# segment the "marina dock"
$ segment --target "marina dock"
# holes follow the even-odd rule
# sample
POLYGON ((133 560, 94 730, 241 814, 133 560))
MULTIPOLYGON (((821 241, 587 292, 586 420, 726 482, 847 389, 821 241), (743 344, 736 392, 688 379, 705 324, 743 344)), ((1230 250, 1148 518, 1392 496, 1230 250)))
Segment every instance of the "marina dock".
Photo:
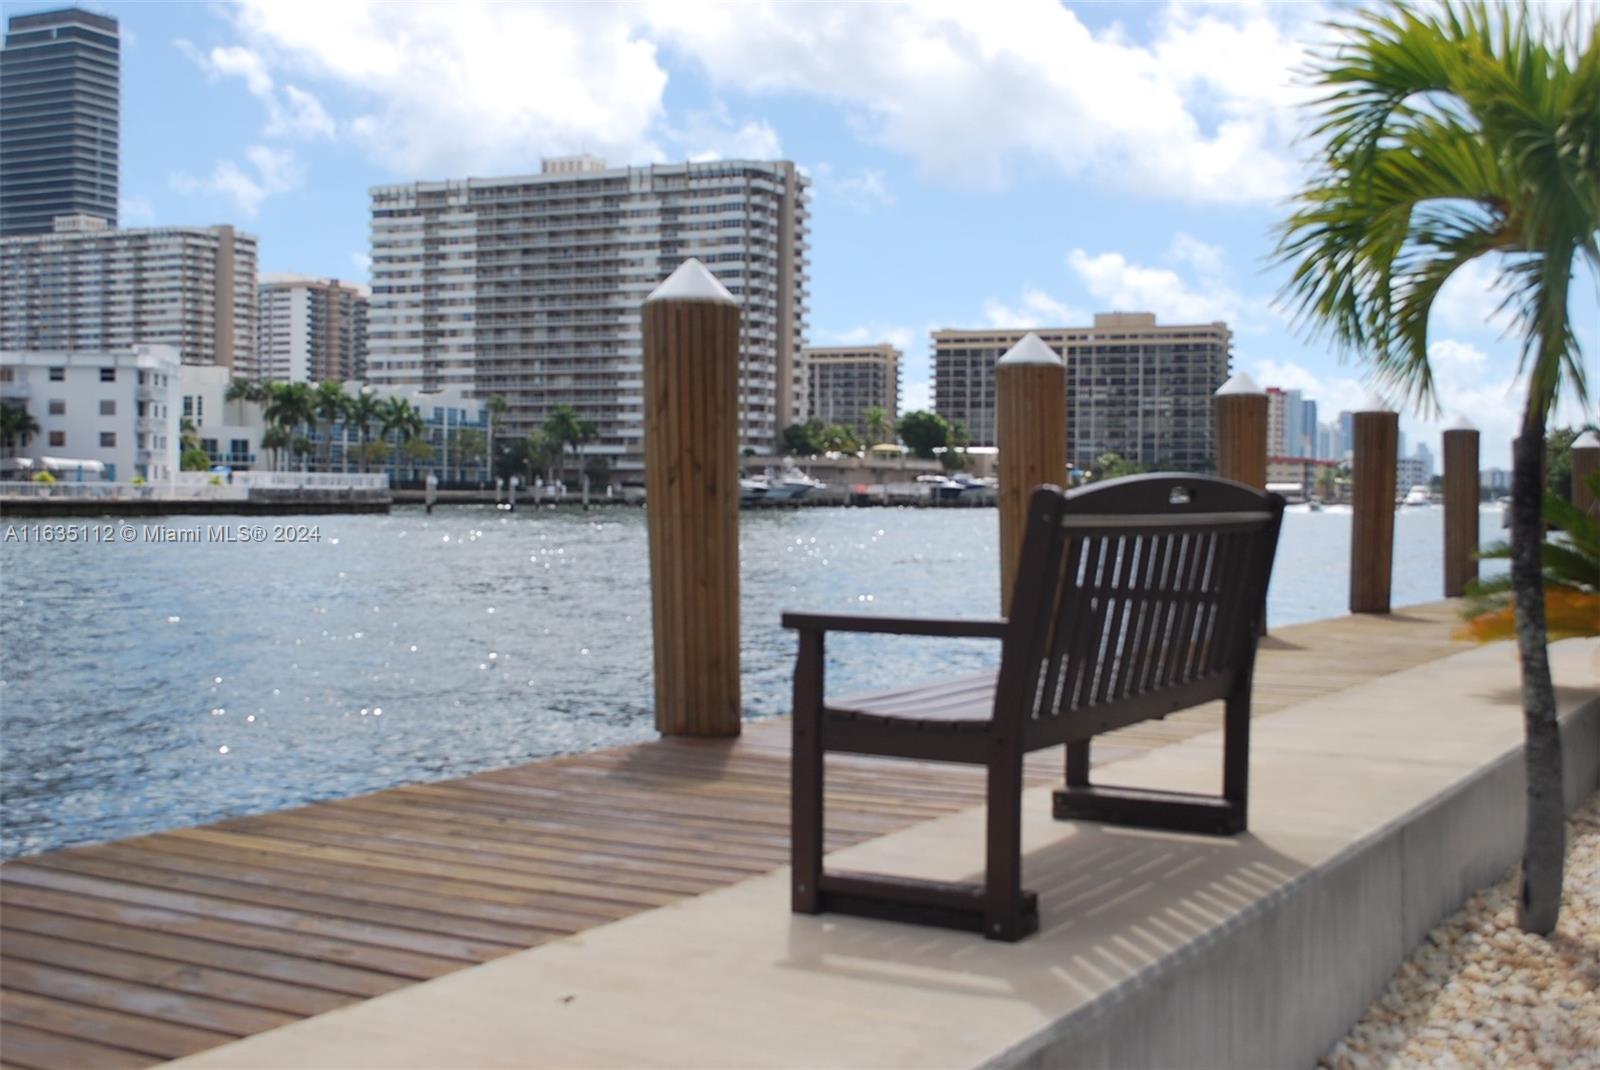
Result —
MULTIPOLYGON (((15 859, 0 868, 0 1065, 22 1067, 145 1066, 214 1049, 215 1065, 271 1065, 296 1043, 328 1044, 328 1033, 283 1030, 284 1049, 223 1045, 409 988, 408 999, 426 998, 426 982, 546 945, 565 962, 583 958, 587 933, 729 889, 763 886, 788 860, 788 722, 780 719, 748 724, 736 740, 665 739, 132 839, 15 859)), ((1472 649, 1450 639, 1455 604, 1437 603, 1379 616, 1348 617, 1276 629, 1263 643, 1255 680, 1254 716, 1268 720, 1472 649)), ((858 758, 829 766, 830 849, 865 849, 963 818, 982 803, 980 772, 858 758)), ((1135 768, 1165 751, 1176 758, 1204 744, 1219 722, 1220 709, 1203 708, 1119 732, 1095 747, 1096 764, 1135 768)), ((1049 750, 1029 761, 1028 778, 1037 795, 1060 780, 1060 753, 1049 750)), ((554 1024, 548 1053, 530 1062, 606 1062, 565 1046, 554 1024)), ((721 1061, 699 1050, 657 1054, 662 1063, 738 1061, 736 1043, 721 1061)), ((862 921, 902 946, 921 931, 862 921)), ((1271 789, 1252 809, 1270 829, 1271 789)), ((987 959, 996 952, 973 938, 951 936, 987 959)), ((770 923, 791 924, 782 901, 770 923)), ((885 1057, 863 1046, 859 1060, 885 1057)))

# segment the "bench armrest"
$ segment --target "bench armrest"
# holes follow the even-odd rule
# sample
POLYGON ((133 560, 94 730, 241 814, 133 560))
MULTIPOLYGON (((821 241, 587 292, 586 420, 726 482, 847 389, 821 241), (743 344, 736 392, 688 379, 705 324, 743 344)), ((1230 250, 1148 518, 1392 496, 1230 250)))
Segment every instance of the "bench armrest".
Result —
POLYGON ((1003 638, 1008 622, 1003 618, 906 618, 853 614, 834 615, 787 612, 781 618, 783 627, 808 632, 845 631, 900 635, 913 635, 946 637, 1003 638))

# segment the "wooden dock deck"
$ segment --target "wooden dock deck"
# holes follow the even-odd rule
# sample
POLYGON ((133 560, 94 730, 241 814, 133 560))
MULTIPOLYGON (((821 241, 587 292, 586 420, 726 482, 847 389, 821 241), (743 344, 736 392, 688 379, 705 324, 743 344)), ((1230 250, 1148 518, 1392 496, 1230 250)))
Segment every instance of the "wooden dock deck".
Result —
MULTIPOLYGON (((140 1067, 205 1049, 773 870, 788 863, 788 723, 782 720, 750 724, 734 741, 662 740, 129 840, 16 859, 0 868, 0 1068, 140 1067)), ((1449 640, 1454 604, 1437 602, 1384 617, 1344 618, 1278 629, 1263 644, 1256 677, 1257 717, 1461 650, 1449 640)), ((846 846, 981 803, 981 773, 968 769, 847 758, 829 761, 829 848, 846 846)), ((1144 752, 1216 727, 1219 709, 1201 709, 1126 729, 1095 749, 1099 764, 1144 752)), ((1030 759, 1030 780, 1043 784, 1060 777, 1058 751, 1030 759)))

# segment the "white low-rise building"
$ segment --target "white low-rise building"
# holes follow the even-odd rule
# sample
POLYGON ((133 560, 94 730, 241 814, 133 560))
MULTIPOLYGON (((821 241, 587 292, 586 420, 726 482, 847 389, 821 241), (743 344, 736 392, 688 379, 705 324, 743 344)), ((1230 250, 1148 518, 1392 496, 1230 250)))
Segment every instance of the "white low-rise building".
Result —
POLYGON ((0 351, 0 403, 21 406, 40 428, 24 442, 9 442, 3 462, 8 479, 47 469, 59 479, 128 482, 138 477, 154 484, 172 479, 179 468, 179 350, 172 345, 144 344, 108 351, 0 351))
POLYGON ((269 468, 269 459, 261 452, 261 439, 266 427, 262 406, 258 403, 238 400, 227 401, 227 393, 233 377, 231 370, 219 365, 204 366, 186 365, 180 371, 180 418, 192 421, 202 449, 207 453, 212 464, 242 470, 269 468))

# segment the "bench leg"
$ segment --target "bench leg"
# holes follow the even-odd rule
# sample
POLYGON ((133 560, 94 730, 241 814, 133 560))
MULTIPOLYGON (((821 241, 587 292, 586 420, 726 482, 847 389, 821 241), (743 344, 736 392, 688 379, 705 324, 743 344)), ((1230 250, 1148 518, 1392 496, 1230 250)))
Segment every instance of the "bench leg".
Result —
POLYGON ((1224 719, 1224 759, 1223 796, 1236 812, 1240 831, 1247 827, 1247 812, 1251 710, 1250 711, 1251 673, 1244 673, 1244 683, 1226 700, 1224 719))
POLYGON ((821 707, 823 663, 822 635, 812 632, 801 632, 794 687, 791 790, 791 833, 792 911, 799 913, 819 914, 823 908, 819 886, 823 869, 824 817, 824 754, 821 736, 821 707))
POLYGON ((1058 819, 1097 821, 1109 824, 1214 835, 1234 835, 1247 829, 1247 814, 1250 708, 1250 682, 1248 673, 1225 703, 1223 753, 1223 792, 1221 797, 1182 792, 1126 789, 1091 785, 1089 778, 1089 742, 1069 743, 1066 748, 1066 786, 1054 793, 1053 815, 1058 819))
POLYGON ((1017 941, 1037 930, 1039 922, 1036 897, 1024 894, 1021 884, 1021 794, 1023 786, 1022 754, 1015 748, 997 747, 987 769, 987 834, 983 931, 988 940, 1017 941))

